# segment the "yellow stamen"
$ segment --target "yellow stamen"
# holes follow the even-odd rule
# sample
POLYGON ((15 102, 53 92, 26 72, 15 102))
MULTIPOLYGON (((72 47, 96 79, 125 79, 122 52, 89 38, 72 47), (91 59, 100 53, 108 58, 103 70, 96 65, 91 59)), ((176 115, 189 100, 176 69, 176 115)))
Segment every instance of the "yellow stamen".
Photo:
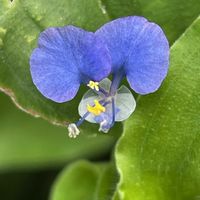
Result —
POLYGON ((101 114, 101 113, 106 111, 106 108, 100 104, 98 100, 94 100, 94 104, 96 104, 94 106, 90 106, 88 103, 87 107, 87 110, 91 113, 92 113, 97 116, 101 114))
POLYGON ((89 87, 94 90, 95 89, 97 91, 99 91, 99 82, 89 81, 90 82, 86 85, 89 87))

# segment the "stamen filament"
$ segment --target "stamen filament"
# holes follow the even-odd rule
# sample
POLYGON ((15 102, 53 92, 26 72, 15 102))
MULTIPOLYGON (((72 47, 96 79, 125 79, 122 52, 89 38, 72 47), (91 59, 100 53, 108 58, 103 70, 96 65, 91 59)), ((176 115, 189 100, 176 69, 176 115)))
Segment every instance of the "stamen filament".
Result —
POLYGON ((115 101, 113 97, 112 100, 112 120, 111 127, 114 125, 115 121, 115 101))
POLYGON ((99 86, 99 91, 106 97, 110 96, 109 95, 109 93, 105 90, 99 86))
POLYGON ((124 72, 122 71, 120 71, 116 73, 113 75, 113 78, 109 93, 111 96, 115 95, 116 92, 120 84, 120 83, 122 80, 124 76, 124 72))
POLYGON ((82 117, 75 123, 78 128, 84 121, 88 116, 90 113, 91 112, 87 112, 82 116, 84 117, 82 117))
POLYGON ((88 84, 87 85, 88 87, 92 89, 92 90, 100 96, 102 96, 102 94, 106 97, 110 94, 105 90, 99 86, 99 82, 95 82, 90 80, 88 84))

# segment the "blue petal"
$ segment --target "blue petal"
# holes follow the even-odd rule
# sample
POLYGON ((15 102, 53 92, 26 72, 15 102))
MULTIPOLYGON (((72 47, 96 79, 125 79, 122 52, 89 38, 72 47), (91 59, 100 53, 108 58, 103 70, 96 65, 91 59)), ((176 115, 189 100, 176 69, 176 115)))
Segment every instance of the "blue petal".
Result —
POLYGON ((102 37, 106 43, 111 53, 112 63, 112 73, 124 73, 127 77, 129 83, 133 90, 140 94, 145 94, 153 92, 158 89, 160 85, 165 77, 167 73, 169 64, 169 45, 164 33, 160 27, 154 23, 148 22, 145 18, 141 17, 133 16, 135 17, 127 17, 118 19, 108 23, 101 27, 96 33, 97 35, 102 37))
POLYGON ((40 34, 38 43, 38 47, 33 52, 30 59, 31 71, 32 78, 34 83, 40 92, 46 97, 54 101, 61 103, 73 99, 77 92, 81 83, 86 83, 90 80, 99 81, 108 76, 110 72, 111 68, 111 61, 110 56, 107 49, 101 39, 93 33, 82 30, 73 26, 65 26, 67 27, 49 28, 40 34))

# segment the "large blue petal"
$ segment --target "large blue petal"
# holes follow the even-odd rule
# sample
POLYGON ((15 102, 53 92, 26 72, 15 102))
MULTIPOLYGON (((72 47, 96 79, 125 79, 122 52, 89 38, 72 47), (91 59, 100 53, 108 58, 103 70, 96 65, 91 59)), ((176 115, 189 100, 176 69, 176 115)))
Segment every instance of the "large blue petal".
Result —
POLYGON ((77 92, 81 83, 86 83, 90 80, 99 81, 108 76, 110 72, 111 68, 111 61, 110 56, 107 49, 102 41, 93 33, 82 30, 73 26, 65 26, 67 27, 49 28, 40 34, 38 43, 38 47, 33 52, 30 59, 31 73, 33 81, 36 86, 41 93, 46 97, 54 101, 61 103, 73 99, 77 92))
POLYGON ((102 37, 106 43, 111 53, 112 63, 112 72, 115 73, 119 72, 124 73, 127 77, 129 83, 133 90, 140 94, 145 94, 153 92, 158 89, 166 75, 168 70, 169 60, 169 45, 164 33, 160 27, 154 23, 148 22, 145 18, 141 17, 133 16, 135 17, 127 17, 118 19, 110 22, 101 27, 96 33, 97 35, 102 37))

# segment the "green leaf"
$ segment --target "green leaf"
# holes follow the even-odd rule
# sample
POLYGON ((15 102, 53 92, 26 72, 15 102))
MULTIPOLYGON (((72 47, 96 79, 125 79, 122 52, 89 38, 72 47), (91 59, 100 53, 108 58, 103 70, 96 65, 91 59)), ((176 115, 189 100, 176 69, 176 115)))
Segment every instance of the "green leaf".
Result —
POLYGON ((158 23, 165 31, 167 36, 172 44, 184 31, 196 18, 200 12, 200 5, 199 0, 189 0, 191 1, 185 0, 101 0, 105 10, 106 10, 110 17, 111 18, 117 18, 123 16, 134 15, 138 15, 143 16, 154 22, 158 23))
POLYGON ((97 191, 96 195, 96 199, 99 200, 109 200, 113 197, 112 196, 114 193, 116 186, 117 183, 119 178, 118 177, 118 173, 117 173, 115 164, 112 162, 108 164, 102 173, 102 169, 100 172, 100 174, 98 180, 98 184, 96 190, 97 191))
POLYGON ((83 161, 79 161, 79 162, 72 164, 61 172, 61 173, 56 180, 52 188, 50 198, 52 200, 67 200, 65 199, 76 200, 84 199, 91 200, 106 200, 110 199, 113 192, 113 188, 112 185, 114 185, 117 179, 115 176, 112 164, 104 163, 94 164, 89 162, 83 161))
POLYGON ((96 138, 91 129, 89 133, 91 137, 85 137, 81 136, 74 139, 69 139, 67 135, 67 130, 64 128, 54 126, 43 120, 33 118, 17 109, 10 101, 10 99, 2 93, 0 93, 0 141, 0 171, 5 170, 12 170, 24 168, 28 169, 33 168, 39 168, 60 166, 67 162, 80 158, 97 158, 108 153, 114 144, 116 139, 113 137, 109 137, 103 134, 99 134, 96 138))
POLYGON ((171 48, 171 64, 168 76, 160 90, 154 94, 140 97, 135 113, 132 116, 125 124, 125 130, 118 144, 116 151, 117 166, 121 176, 120 182, 114 199, 129 200, 137 199, 138 200, 168 200, 199 199, 200 191, 200 136, 199 134, 200 122, 200 26, 200 16, 171 48))
POLYGON ((11 2, 7 0, 1 0, 0 3, 0 16, 4 14, 7 10, 9 7, 10 4, 11 6, 11 2))

